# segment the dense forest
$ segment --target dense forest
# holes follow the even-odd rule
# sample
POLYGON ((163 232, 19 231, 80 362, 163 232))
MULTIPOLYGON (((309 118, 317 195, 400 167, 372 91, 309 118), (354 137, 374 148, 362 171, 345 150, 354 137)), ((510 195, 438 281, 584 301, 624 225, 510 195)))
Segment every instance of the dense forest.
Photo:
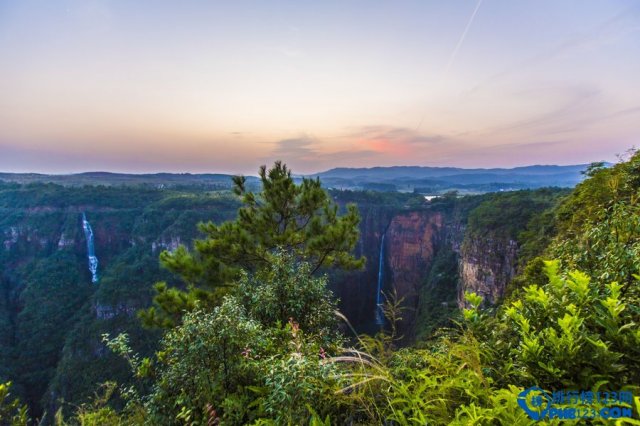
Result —
MULTIPOLYGON (((316 179, 295 180, 284 164, 260 169, 260 187, 238 176, 229 187, 67 186, 49 183, 0 183, 0 230, 5 243, 0 249, 0 396, 0 424, 166 425, 261 424, 510 424, 561 423, 563 412, 553 414, 538 403, 541 395, 574 392, 631 394, 631 399, 616 402, 621 424, 639 424, 640 385, 640 153, 613 166, 593 164, 575 189, 546 188, 462 196, 451 191, 429 201, 418 194, 365 191, 326 191, 316 179), (82 225, 83 213, 94 230, 99 281, 93 284, 87 264, 87 237, 82 225), (536 390, 523 404, 527 388, 536 390)), ((598 399, 581 407, 607 413, 613 402, 598 399)), ((608 424, 609 419, 591 415, 588 422, 608 424)), ((577 407, 570 400, 553 401, 560 407, 577 407)))

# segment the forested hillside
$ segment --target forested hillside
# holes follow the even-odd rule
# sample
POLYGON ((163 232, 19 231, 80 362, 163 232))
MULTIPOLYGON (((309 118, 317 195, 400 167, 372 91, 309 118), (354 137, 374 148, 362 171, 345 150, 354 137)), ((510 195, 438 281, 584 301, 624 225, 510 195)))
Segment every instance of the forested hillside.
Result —
POLYGON ((46 415, 44 423, 125 424, 533 424, 535 419, 517 402, 522 390, 536 385, 549 392, 565 390, 632 392, 637 398, 628 405, 637 419, 640 351, 638 269, 640 262, 640 154, 612 167, 590 167, 586 180, 572 190, 542 189, 459 197, 452 192, 430 201, 410 194, 338 191, 327 194, 311 181, 296 184, 286 168, 263 169, 261 194, 235 181, 235 192, 192 189, 65 187, 49 184, 1 184, 0 193, 4 238, 0 309, 0 381, 12 381, 11 392, 29 406, 26 414, 0 391, 0 414, 18 423, 46 415), (93 228, 100 281, 92 285, 81 218, 83 212, 93 228))
POLYGON ((102 348, 100 333, 126 331, 140 339, 133 339, 138 350, 149 354, 155 347, 157 333, 141 331, 135 312, 149 304, 153 281, 172 278, 159 268, 158 256, 162 250, 174 248, 182 241, 187 242, 197 235, 196 223, 206 220, 222 221, 234 217, 238 202, 229 194, 198 191, 165 191, 156 189, 99 187, 69 188, 51 184, 3 184, 0 188, 0 222, 3 244, 0 254, 1 275, 0 288, 0 376, 14 382, 14 390, 28 403, 34 416, 57 403, 57 399, 76 401, 93 393, 96 383, 110 376, 121 377, 122 366, 102 348), (86 239, 82 225, 83 213, 93 228, 98 266, 99 281, 93 284, 88 267, 86 239))

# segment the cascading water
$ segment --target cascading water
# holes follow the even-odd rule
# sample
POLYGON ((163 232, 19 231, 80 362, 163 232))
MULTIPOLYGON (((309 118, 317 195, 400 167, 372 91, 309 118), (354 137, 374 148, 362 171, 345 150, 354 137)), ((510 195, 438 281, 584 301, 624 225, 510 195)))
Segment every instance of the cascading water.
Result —
POLYGON ((376 306, 375 319, 376 325, 380 326, 384 325, 383 297, 382 288, 383 281, 384 263, 384 246, 385 234, 383 234, 381 240, 380 252, 379 257, 379 267, 377 287, 376 300, 376 306))
POLYGON ((89 267, 92 277, 92 282, 97 284, 98 280, 98 276, 97 272, 98 264, 98 260, 95 254, 94 240, 92 228, 86 218, 85 212, 82 215, 82 224, 86 240, 87 248, 87 254, 89 267))

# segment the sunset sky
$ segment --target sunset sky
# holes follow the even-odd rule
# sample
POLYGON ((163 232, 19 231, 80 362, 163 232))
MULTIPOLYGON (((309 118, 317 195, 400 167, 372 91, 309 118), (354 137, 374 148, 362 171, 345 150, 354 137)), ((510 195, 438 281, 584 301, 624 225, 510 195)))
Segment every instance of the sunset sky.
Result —
POLYGON ((617 155, 640 143, 640 2, 636 0, 585 1, 544 0, 340 1, 214 1, 0 0, 0 171, 60 173, 100 170, 127 172, 214 172, 255 174, 258 166, 280 158, 301 174, 342 166, 427 165, 431 166, 508 167, 531 164, 574 164, 601 160, 614 161, 617 155))

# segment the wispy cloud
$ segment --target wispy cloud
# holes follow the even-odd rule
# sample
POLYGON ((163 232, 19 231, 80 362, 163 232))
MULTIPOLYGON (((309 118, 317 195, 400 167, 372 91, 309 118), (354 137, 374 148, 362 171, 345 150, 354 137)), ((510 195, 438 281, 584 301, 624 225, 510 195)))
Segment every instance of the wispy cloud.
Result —
MULTIPOLYGON (((297 171, 308 173, 338 166, 350 166, 408 164, 424 164, 430 160, 448 155, 453 145, 453 139, 439 134, 424 134, 408 128, 388 126, 376 126, 372 125, 346 129, 342 134, 333 138, 329 141, 305 135, 299 137, 280 140, 274 143, 274 147, 266 161, 271 161, 278 159, 285 161, 297 171)), ((462 148, 465 144, 457 144, 455 149, 462 148)))
MULTIPOLYGON (((508 125, 492 129, 489 133, 524 132, 528 134, 545 135, 570 132, 577 130, 587 121, 596 119, 602 115, 602 92, 596 87, 588 85, 578 86, 574 85, 560 88, 538 88, 530 90, 537 93, 554 92, 557 104, 534 116, 520 120, 508 125)), ((527 93, 521 93, 522 96, 527 96, 527 93)))
POLYGON ((386 126, 365 126, 353 130, 349 133, 348 137, 359 139, 365 141, 370 140, 374 141, 379 140, 387 140, 398 144, 423 145, 434 145, 443 143, 449 139, 444 136, 439 134, 426 134, 422 133, 417 130, 404 127, 386 126))
POLYGON ((467 92, 467 96, 472 94, 488 84, 501 81, 506 77, 542 64, 563 55, 580 50, 591 50, 601 46, 616 43, 619 39, 640 31, 640 27, 637 18, 640 13, 640 2, 632 6, 621 11, 581 34, 563 41, 551 47, 547 50, 529 56, 484 79, 467 92))
POLYGON ((275 148, 272 152, 272 155, 277 156, 285 156, 292 157, 303 160, 308 160, 317 155, 317 152, 312 148, 314 144, 317 144, 317 141, 307 136, 301 136, 303 137, 282 140, 278 141, 275 148))
POLYGON ((636 107, 627 108, 616 111, 602 118, 605 119, 611 119, 615 118, 628 116, 638 114, 640 114, 640 106, 636 106, 636 107))
POLYGON ((270 162, 276 160, 280 160, 284 161, 288 164, 297 172, 303 172, 305 173, 318 171, 324 168, 332 167, 338 164, 348 164, 352 162, 367 161, 374 159, 378 153, 373 150, 360 148, 351 146, 347 149, 338 149, 328 152, 323 141, 309 136, 304 135, 299 137, 281 140, 276 142, 274 148, 268 157, 263 161, 270 162))

